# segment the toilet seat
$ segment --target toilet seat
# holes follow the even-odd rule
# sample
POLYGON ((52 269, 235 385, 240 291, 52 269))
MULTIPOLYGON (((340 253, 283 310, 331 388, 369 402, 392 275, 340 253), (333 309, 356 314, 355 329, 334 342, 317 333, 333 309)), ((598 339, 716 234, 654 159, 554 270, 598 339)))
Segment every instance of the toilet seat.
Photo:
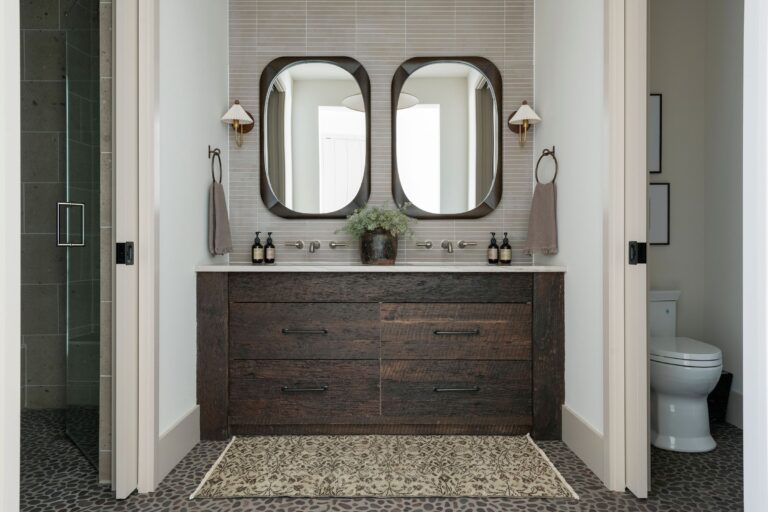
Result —
POLYGON ((650 360, 654 362, 687 367, 711 368, 722 365, 722 353, 720 349, 700 341, 685 337, 655 337, 650 339, 650 360))

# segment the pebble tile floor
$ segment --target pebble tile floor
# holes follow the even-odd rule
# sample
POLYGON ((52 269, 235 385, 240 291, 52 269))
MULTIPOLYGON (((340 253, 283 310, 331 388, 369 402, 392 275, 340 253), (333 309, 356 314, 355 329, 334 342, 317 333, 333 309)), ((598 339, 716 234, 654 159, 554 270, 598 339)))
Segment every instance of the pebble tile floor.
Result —
POLYGON ((579 496, 580 500, 565 499, 455 498, 341 499, 335 498, 313 499, 280 498, 258 499, 188 499, 227 443, 203 441, 169 474, 151 495, 134 495, 123 501, 114 500, 109 489, 96 483, 96 472, 64 434, 63 411, 24 411, 22 415, 22 449, 21 510, 25 512, 106 511, 212 511, 281 511, 292 512, 373 511, 487 512, 506 511, 655 511, 715 511, 719 512, 743 510, 742 471, 742 431, 726 424, 713 426, 712 433, 718 443, 717 450, 706 454, 681 454, 652 449, 652 495, 646 500, 639 500, 626 493, 613 493, 605 489, 599 480, 561 441, 547 441, 538 443, 579 496))

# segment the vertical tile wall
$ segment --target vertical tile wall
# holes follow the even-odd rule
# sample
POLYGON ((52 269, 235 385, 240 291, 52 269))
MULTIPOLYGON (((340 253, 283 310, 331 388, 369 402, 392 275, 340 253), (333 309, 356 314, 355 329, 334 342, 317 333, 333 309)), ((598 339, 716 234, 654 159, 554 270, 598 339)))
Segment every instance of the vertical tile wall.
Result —
MULTIPOLYGON (((480 56, 490 59, 501 71, 504 82, 502 114, 504 119, 525 100, 533 101, 533 52, 534 0, 229 0, 230 30, 230 100, 238 99, 258 120, 259 110, 259 79, 264 66, 275 57, 345 55, 358 59, 371 77, 372 101, 372 204, 391 203, 391 178, 390 87, 393 74, 402 61, 415 56, 480 56)), ((525 240, 532 188, 532 139, 521 149, 512 132, 505 128, 503 132, 503 199, 498 209, 484 218, 467 220, 422 220, 415 225, 415 238, 400 242, 399 261, 452 262, 484 262, 490 231, 509 231, 516 264, 528 264, 532 259, 521 253, 521 244, 525 240), (438 248, 441 239, 477 241, 479 246, 449 254, 438 248), (431 239, 438 247, 429 250, 415 247, 416 241, 431 239)), ((274 231, 279 244, 291 240, 321 240, 322 248, 316 254, 278 246, 278 261, 358 262, 357 246, 333 250, 328 247, 329 240, 345 240, 345 235, 335 233, 344 220, 291 220, 274 216, 263 206, 259 191, 259 154, 260 136, 257 124, 240 149, 230 137, 230 210, 234 247, 231 263, 249 262, 253 231, 274 231)))
POLYGON ((65 198, 66 165, 65 84, 66 50, 64 29, 60 22, 59 0, 22 0, 21 5, 21 95, 22 109, 21 132, 22 229, 21 242, 22 277, 21 301, 22 305, 22 390, 22 406, 32 408, 61 408, 65 406, 66 322, 65 304, 66 250, 55 246, 55 204, 65 198))
POLYGON ((100 54, 99 59, 100 138, 99 142, 100 158, 99 164, 100 182, 100 280, 99 300, 100 354, 99 447, 99 481, 103 483, 111 482, 112 470, 112 346, 113 336, 112 321, 114 265, 112 221, 113 176, 112 155, 112 93, 113 7, 112 0, 101 0, 99 7, 100 54))

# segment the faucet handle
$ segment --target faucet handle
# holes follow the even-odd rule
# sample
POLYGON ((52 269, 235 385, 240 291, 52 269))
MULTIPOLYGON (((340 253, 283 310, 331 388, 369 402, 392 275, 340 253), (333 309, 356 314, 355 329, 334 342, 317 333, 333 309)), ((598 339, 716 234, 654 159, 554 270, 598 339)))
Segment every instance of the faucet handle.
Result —
POLYGON ((423 247, 427 249, 431 249, 433 245, 433 243, 429 240, 427 240, 423 242, 417 242, 416 245, 418 247, 423 247))
POLYGON ((335 241, 330 241, 329 244, 328 244, 331 249, 335 249, 338 247, 345 247, 349 244, 344 243, 340 243, 335 241))
POLYGON ((294 247, 299 250, 303 249, 304 245, 304 242, 300 240, 293 242, 287 242, 283 245, 287 246, 294 247))
POLYGON ((461 239, 458 243, 458 248, 463 249, 469 246, 475 246, 478 244, 475 242, 470 242, 462 240, 461 239))

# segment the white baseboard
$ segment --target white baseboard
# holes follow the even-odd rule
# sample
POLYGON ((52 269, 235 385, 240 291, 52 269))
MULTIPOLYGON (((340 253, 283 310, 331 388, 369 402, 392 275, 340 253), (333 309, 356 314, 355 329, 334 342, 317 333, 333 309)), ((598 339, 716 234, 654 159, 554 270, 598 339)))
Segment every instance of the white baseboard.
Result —
POLYGON ((194 446, 200 442, 200 416, 199 405, 195 405, 189 412, 163 433, 159 437, 157 449, 158 453, 156 471, 156 483, 160 483, 194 446))
POLYGON ((726 422, 743 429, 743 397, 742 393, 731 390, 728 401, 728 406, 726 414, 726 422))
POLYGON ((601 481, 605 482, 604 441, 604 436, 576 413, 570 409, 567 405, 562 405, 562 434, 563 440, 566 444, 587 466, 601 481))

